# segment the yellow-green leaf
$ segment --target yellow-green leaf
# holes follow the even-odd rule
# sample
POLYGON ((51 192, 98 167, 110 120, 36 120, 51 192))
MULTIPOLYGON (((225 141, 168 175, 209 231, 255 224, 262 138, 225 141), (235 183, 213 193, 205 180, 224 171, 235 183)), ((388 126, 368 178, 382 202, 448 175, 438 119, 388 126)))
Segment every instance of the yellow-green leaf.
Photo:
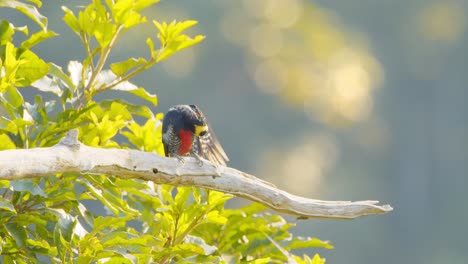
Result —
POLYGON ((312 260, 312 263, 310 264, 325 264, 326 259, 324 258, 322 258, 318 255, 320 254, 315 254, 312 260))
POLYGON ((63 18, 64 22, 77 34, 79 34, 80 30, 80 25, 77 18, 73 12, 73 11, 64 6, 62 6, 62 10, 66 13, 65 14, 63 18))
POLYGON ((149 102, 155 106, 157 106, 158 102, 157 96, 153 94, 149 93, 143 88, 140 87, 140 88, 133 90, 129 91, 129 93, 130 93, 145 100, 149 102))
POLYGON ((29 49, 32 47, 45 40, 53 37, 58 36, 58 34, 52 31, 40 31, 35 33, 31 36, 31 37, 22 43, 20 47, 24 49, 29 49))
POLYGON ((140 57, 141 58, 129 58, 128 60, 111 64, 110 67, 113 73, 118 76, 122 76, 126 73, 132 69, 136 67, 144 64, 148 62, 145 59, 140 57))
POLYGON ((17 148, 16 147, 15 143, 11 140, 9 136, 5 134, 0 134, 0 150, 13 149, 17 148))
MULTIPOLYGON (((21 12, 30 18, 34 21, 44 29, 46 30, 47 26, 47 18, 39 13, 39 12, 35 6, 30 4, 23 3, 19 1, 5 0, 1 1, 0 2, 0 7, 4 7, 13 8, 21 12)), ((35 0, 36 5, 39 1, 35 0)))

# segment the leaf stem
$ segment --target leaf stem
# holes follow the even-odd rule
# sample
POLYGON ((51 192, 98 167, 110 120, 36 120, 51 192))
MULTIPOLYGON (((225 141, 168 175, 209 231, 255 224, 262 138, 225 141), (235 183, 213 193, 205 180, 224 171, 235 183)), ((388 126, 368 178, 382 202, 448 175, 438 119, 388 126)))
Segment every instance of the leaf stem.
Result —
MULTIPOLYGON (((109 43, 103 50, 100 54, 100 58, 99 58, 97 66, 93 69, 92 73, 87 85, 86 86, 83 90, 83 95, 85 95, 87 91, 90 92, 93 85, 97 77, 102 70, 107 60, 111 50, 120 36, 125 26, 121 25, 120 25, 109 43)), ((88 100, 91 98, 85 98, 88 100)))

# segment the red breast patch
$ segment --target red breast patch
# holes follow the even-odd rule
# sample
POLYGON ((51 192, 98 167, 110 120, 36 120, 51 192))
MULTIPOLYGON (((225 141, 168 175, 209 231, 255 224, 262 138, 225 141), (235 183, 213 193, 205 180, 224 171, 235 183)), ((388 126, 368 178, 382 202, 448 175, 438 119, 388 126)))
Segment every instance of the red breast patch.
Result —
POLYGON ((181 130, 178 132, 181 143, 180 147, 178 151, 178 155, 184 155, 188 153, 191 150, 192 146, 192 140, 193 134, 191 131, 185 130, 181 130))

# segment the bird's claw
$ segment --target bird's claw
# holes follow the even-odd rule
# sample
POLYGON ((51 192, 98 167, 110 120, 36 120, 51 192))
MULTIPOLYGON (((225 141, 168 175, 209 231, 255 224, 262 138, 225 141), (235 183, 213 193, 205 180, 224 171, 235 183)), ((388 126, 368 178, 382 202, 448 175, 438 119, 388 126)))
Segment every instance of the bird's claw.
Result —
POLYGON ((184 158, 180 156, 176 156, 177 160, 178 158, 179 164, 180 162, 183 166, 185 163, 185 159, 184 158))

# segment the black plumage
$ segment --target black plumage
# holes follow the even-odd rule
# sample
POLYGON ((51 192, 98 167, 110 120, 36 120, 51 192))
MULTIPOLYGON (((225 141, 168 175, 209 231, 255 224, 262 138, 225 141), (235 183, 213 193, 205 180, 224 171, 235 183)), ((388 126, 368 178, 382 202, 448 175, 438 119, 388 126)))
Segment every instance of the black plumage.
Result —
POLYGON ((169 157, 177 157, 181 160, 180 156, 192 156, 198 159, 203 158, 208 160, 216 164, 225 166, 229 160, 221 145, 217 139, 212 129, 205 116, 197 106, 193 105, 178 105, 170 108, 164 117, 162 130, 163 136, 163 143, 165 151, 165 155, 169 157))

